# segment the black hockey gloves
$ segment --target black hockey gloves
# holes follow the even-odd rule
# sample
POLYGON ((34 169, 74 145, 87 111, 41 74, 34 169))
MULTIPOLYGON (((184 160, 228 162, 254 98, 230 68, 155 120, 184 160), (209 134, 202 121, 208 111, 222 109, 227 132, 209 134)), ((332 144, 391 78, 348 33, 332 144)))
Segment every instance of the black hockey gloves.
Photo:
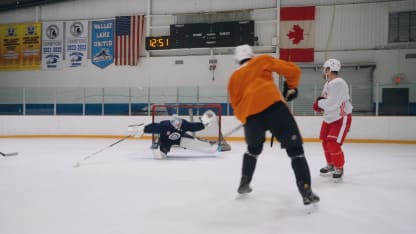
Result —
POLYGON ((287 102, 289 102, 296 98, 298 94, 298 92, 297 88, 289 88, 287 85, 286 81, 284 82, 283 95, 284 97, 287 102))

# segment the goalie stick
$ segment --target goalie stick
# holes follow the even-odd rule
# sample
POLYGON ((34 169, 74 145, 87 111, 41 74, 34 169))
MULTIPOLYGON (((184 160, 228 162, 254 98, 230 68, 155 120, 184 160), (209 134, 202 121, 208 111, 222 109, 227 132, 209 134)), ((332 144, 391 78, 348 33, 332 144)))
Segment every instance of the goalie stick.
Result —
MULTIPOLYGON (((91 154, 86 156, 75 164, 73 167, 76 168, 80 167, 80 166, 82 162, 87 160, 95 155, 96 155, 104 151, 105 150, 114 146, 129 138, 135 136, 133 135, 128 135, 109 145, 91 154)), ((143 123, 141 124, 129 125, 129 127, 136 126, 140 126, 144 125, 143 123)))
POLYGON ((18 154, 18 152, 6 153, 0 152, 0 155, 4 157, 13 156, 19 155, 18 154))
POLYGON ((225 142, 225 138, 231 135, 237 131, 244 126, 241 124, 239 124, 239 125, 235 127, 229 131, 224 134, 221 134, 220 136, 220 140, 217 142, 216 143, 218 144, 218 148, 217 151, 227 151, 231 150, 231 147, 227 144, 223 145, 222 142, 225 142))

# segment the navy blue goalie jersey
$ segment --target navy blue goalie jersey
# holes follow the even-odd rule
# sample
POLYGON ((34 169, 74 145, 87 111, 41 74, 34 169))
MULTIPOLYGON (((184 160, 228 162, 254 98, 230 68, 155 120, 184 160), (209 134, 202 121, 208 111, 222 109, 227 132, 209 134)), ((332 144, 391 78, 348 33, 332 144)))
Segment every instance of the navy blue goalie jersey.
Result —
POLYGON ((182 119, 182 121, 179 128, 175 128, 172 124, 170 120, 164 120, 159 123, 152 123, 145 126, 144 131, 146 133, 153 134, 151 133, 159 134, 159 145, 167 145, 169 146, 174 145, 179 145, 181 137, 193 137, 185 132, 191 131, 189 132, 194 132, 199 131, 204 129, 204 125, 199 122, 190 122, 186 120, 182 119))

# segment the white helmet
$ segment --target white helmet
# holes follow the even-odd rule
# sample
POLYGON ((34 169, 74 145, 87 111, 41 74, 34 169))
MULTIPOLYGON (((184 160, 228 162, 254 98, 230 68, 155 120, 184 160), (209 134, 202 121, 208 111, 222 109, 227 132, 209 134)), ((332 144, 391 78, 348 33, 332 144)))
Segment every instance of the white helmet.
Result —
POLYGON ((239 64, 242 60, 247 59, 254 57, 254 54, 252 49, 250 45, 244 44, 246 45, 241 45, 236 47, 234 52, 235 58, 235 59, 239 64))
POLYGON ((178 115, 174 114, 172 117, 172 119, 170 121, 171 124, 175 129, 180 130, 182 122, 182 121, 181 117, 180 119, 178 115))
POLYGON ((339 60, 335 59, 328 59, 328 61, 327 59, 323 65, 322 69, 322 73, 323 71, 324 75, 326 70, 328 67, 330 72, 334 71, 339 72, 341 68, 341 64, 339 60))

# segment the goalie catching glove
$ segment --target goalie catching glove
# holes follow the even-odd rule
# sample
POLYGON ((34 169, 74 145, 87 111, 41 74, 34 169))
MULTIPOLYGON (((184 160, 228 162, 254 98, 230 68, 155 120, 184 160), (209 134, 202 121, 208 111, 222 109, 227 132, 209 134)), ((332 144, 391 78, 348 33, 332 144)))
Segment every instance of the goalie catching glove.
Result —
POLYGON ((138 125, 130 125, 128 126, 128 130, 129 134, 137 138, 141 137, 142 135, 143 137, 144 131, 144 124, 140 124, 138 125))
POLYGON ((207 127, 211 125, 213 123, 217 121, 217 117, 214 111, 210 110, 207 110, 200 118, 201 121, 204 126, 207 127))

